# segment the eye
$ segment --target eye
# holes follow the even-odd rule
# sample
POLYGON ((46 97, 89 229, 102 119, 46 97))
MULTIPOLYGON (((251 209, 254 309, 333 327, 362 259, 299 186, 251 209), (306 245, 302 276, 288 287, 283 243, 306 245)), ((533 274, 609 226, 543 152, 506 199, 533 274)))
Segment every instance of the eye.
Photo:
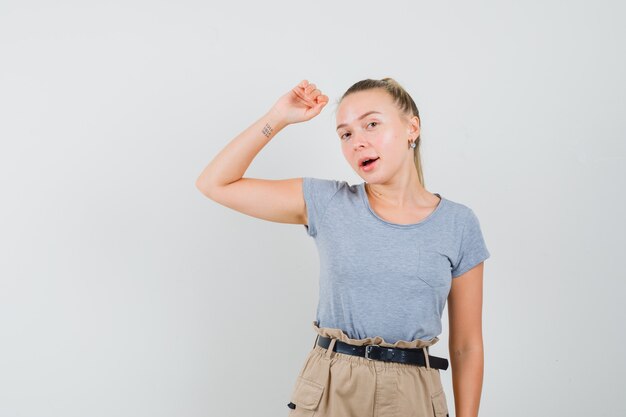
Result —
MULTIPOLYGON (((345 141, 346 140, 345 135, 349 135, 349 133, 344 133, 344 134, 340 136, 340 139, 345 141)), ((377 125, 380 123, 378 122, 373 121, 371 122, 370 122, 366 125, 368 126, 374 124, 372 125, 377 125)))

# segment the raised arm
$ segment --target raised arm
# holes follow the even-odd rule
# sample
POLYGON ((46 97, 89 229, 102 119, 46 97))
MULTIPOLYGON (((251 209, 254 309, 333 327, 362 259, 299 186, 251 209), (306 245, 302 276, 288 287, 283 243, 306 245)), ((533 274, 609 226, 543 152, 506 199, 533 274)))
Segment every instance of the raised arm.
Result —
POLYGON ((319 114, 328 101, 328 97, 321 94, 314 84, 310 84, 304 80, 279 99, 265 114, 227 144, 211 161, 196 180, 196 186, 204 195, 222 205, 251 216, 275 222, 299 224, 307 224, 306 209, 302 193, 302 178, 295 178, 279 180, 269 180, 243 177, 244 173, 261 150, 278 132, 288 125, 309 120, 319 114))

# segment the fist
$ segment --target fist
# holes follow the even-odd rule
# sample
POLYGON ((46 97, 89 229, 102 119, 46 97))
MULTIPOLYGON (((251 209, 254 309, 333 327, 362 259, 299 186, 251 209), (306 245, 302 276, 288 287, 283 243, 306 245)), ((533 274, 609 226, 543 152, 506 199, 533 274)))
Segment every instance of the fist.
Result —
POLYGON ((296 123, 306 121, 318 115, 329 100, 328 96, 322 94, 315 84, 309 82, 305 79, 283 96, 274 104, 273 109, 281 115, 287 124, 296 123))

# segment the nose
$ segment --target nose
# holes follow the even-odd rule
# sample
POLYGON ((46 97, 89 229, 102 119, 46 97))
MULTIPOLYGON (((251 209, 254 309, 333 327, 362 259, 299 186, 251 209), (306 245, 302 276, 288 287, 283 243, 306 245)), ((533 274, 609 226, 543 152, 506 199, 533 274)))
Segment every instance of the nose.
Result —
POLYGON ((367 141, 365 137, 365 135, 357 134, 357 132, 353 133, 351 138, 354 151, 364 146, 367 145, 367 141))

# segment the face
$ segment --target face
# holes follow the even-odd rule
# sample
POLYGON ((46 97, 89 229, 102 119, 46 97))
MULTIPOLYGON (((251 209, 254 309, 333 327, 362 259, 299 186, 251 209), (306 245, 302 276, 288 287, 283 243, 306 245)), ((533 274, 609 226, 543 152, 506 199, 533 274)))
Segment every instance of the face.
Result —
POLYGON ((413 156, 413 149, 409 147, 409 141, 414 141, 419 134, 419 119, 415 116, 410 118, 402 114, 394 103, 392 97, 383 89, 371 89, 350 94, 342 100, 337 110, 337 135, 341 141, 342 151, 347 161, 359 176, 369 183, 381 183, 386 182, 397 175, 401 175, 404 169, 414 169, 413 156), (362 165, 363 158, 375 159, 375 161, 362 165))

